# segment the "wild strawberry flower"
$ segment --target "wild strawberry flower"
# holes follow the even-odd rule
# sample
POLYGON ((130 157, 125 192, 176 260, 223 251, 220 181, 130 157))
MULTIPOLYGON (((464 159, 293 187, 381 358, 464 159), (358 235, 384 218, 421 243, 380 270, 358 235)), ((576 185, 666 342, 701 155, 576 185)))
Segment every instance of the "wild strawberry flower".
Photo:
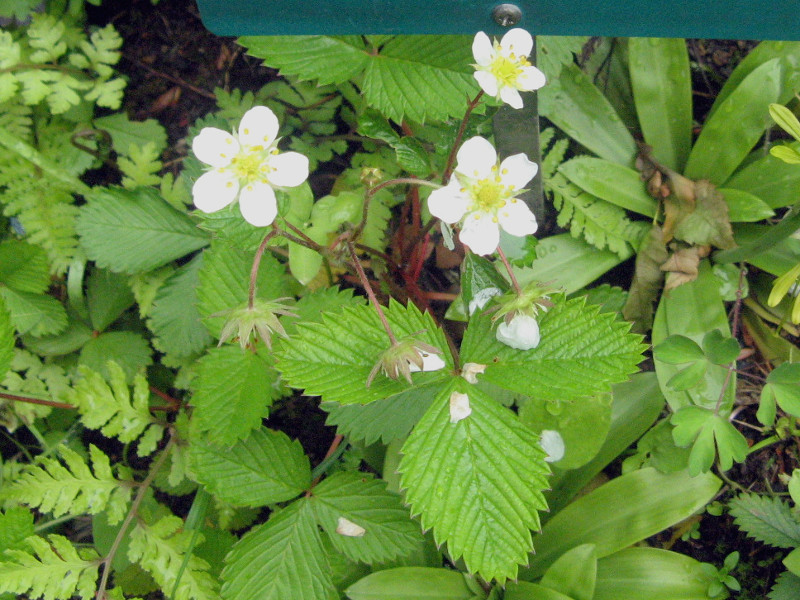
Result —
POLYGON ((213 213, 238 200, 243 218, 252 225, 262 227, 270 225, 277 215, 277 204, 274 188, 297 187, 307 179, 309 172, 309 159, 298 152, 279 152, 277 148, 279 124, 276 115, 268 107, 256 106, 245 113, 240 122, 237 135, 212 127, 204 127, 192 142, 192 150, 197 158, 212 168, 197 179, 192 190, 195 205, 203 212, 213 213))
POLYGON ((488 95, 499 99, 516 109, 524 107, 519 91, 531 91, 541 88, 546 82, 544 73, 529 63, 528 58, 533 48, 533 38, 525 29, 516 28, 508 31, 498 43, 496 39, 493 43, 483 31, 476 34, 472 47, 476 71, 473 75, 482 89, 488 95))
POLYGON ((445 187, 432 191, 427 202, 431 213, 449 225, 463 220, 459 240, 477 254, 486 255, 495 251, 499 243, 501 228, 511 235, 521 237, 535 232, 537 228, 536 218, 525 203, 516 198, 523 188, 538 173, 538 165, 532 162, 522 153, 511 156, 499 163, 496 151, 490 142, 483 137, 477 136, 466 141, 457 152, 457 164, 450 182, 445 187))

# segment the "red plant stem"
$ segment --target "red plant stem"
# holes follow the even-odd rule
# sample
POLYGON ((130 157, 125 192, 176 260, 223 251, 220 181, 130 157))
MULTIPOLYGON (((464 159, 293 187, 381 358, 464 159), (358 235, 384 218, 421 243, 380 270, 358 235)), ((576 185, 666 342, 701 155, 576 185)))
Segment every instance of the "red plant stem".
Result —
MULTIPOLYGON (((149 386, 150 391, 158 396, 168 403, 169 406, 164 408, 164 410, 168 410, 174 412, 180 409, 181 401, 152 386, 149 386)), ((155 410, 155 407, 152 409, 155 410)))
POLYGON ((522 290, 517 280, 512 268, 502 250, 498 245, 497 252, 507 271, 508 272, 514 288, 517 294, 520 295, 522 294, 522 290))
POLYGON ((478 104, 484 92, 481 90, 472 101, 468 103, 467 109, 461 123, 456 136, 453 147, 451 149, 442 178, 442 184, 446 185, 450 178, 458 149, 459 149, 470 115, 478 104))
POLYGON ((388 336, 393 346, 399 344, 392 331, 390 326, 376 297, 372 287, 365 273, 356 253, 355 248, 352 242, 348 240, 347 245, 352 261, 361 282, 371 302, 377 313, 388 336))
POLYGON ((0 398, 14 401, 47 406, 55 408, 70 409, 76 409, 77 407, 73 405, 64 403, 21 396, 0 392, 0 398))
MULTIPOLYGON (((323 462, 329 458, 336 450, 343 440, 344 436, 340 434, 337 434, 332 441, 330 446, 326 454, 321 462, 323 462)), ((310 497, 313 489, 318 484, 322 477, 321 473, 311 484, 305 494, 306 497, 310 497)))
POLYGON ((255 254, 251 270, 249 286, 248 303, 248 307, 252 310, 254 305, 256 290, 256 283, 261 259, 269 242, 279 231, 273 225, 273 229, 265 236, 255 254))

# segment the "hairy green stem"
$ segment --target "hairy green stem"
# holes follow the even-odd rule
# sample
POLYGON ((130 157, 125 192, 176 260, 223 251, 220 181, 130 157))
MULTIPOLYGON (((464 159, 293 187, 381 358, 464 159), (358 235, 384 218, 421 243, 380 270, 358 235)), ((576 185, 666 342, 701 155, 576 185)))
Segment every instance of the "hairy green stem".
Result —
POLYGON ((251 311, 254 307, 257 278, 261 260, 263 255, 270 240, 278 234, 279 230, 273 226, 273 229, 265 236, 255 254, 250 275, 248 299, 248 306, 251 311))
POLYGON ((522 295, 522 290, 520 285, 507 258, 501 248, 498 246, 496 250, 508 273, 512 283, 515 290, 518 295, 522 295))
POLYGON ((393 346, 398 344, 398 341, 394 334, 378 301, 360 262, 356 253, 355 248, 352 241, 347 240, 347 246, 354 266, 361 282, 364 288, 367 293, 371 303, 375 309, 388 336, 393 346))

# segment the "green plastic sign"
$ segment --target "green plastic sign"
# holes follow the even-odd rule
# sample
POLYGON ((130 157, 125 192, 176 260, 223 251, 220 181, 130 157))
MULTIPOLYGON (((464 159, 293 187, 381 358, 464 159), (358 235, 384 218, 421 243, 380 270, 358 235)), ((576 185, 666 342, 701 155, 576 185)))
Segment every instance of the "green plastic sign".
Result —
POLYGON ((197 0, 205 26, 216 34, 228 36, 261 35, 462 34, 473 34, 479 30, 499 35, 510 26, 523 27, 535 35, 592 35, 596 36, 800 40, 800 0, 562 0, 528 0, 506 4, 496 1, 468 0, 197 0))

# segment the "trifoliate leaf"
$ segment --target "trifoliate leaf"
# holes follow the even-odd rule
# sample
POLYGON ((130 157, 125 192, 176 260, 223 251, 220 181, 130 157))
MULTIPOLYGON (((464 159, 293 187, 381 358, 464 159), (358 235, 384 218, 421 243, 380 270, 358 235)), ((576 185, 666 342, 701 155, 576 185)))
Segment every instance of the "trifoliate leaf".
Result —
POLYGON ((549 471, 536 434, 518 421, 514 414, 461 378, 455 378, 441 390, 402 448, 403 457, 398 468, 402 475, 401 484, 414 514, 420 514, 423 528, 432 528, 438 545, 447 542, 452 559, 464 558, 468 570, 485 578, 502 580, 516 578, 519 563, 525 563, 532 548, 530 529, 539 529, 538 511, 547 508, 541 491, 548 487, 547 476, 549 471), (471 414, 453 423, 450 399, 454 392, 467 395, 471 414))
POLYGON ((226 558, 226 566, 221 575, 223 582, 221 595, 226 600, 335 600, 340 597, 333 585, 310 498, 303 498, 272 514, 268 522, 254 528, 236 543, 226 558))
POLYGON ((95 331, 103 331, 110 325, 127 309, 134 304, 134 296, 128 284, 125 276, 102 269, 95 269, 90 275, 87 285, 87 297, 90 322, 95 331))
POLYGON ((208 245, 208 236, 195 225, 188 216, 177 211, 159 197, 154 189, 144 188, 130 191, 119 188, 105 188, 96 193, 87 206, 81 208, 76 227, 87 255, 101 266, 116 272, 136 273, 153 269, 208 245))
POLYGON ((721 471, 728 471, 735 462, 742 462, 746 457, 749 446, 746 439, 727 418, 711 410, 696 406, 688 406, 680 409, 671 417, 671 422, 674 426, 673 439, 679 447, 693 446, 689 459, 689 473, 694 476, 709 470, 713 463, 715 456, 718 452, 721 471))
POLYGON ((119 365, 109 361, 106 366, 109 380, 108 384, 101 374, 86 367, 79 368, 82 379, 78 380, 66 396, 67 400, 76 406, 81 414, 81 422, 90 429, 99 429, 107 438, 115 437, 124 443, 129 443, 144 435, 150 443, 145 444, 141 442, 138 449, 139 456, 146 456, 153 452, 157 443, 163 435, 164 426, 156 422, 149 412, 150 392, 147 380, 140 374, 135 375, 132 395, 129 388, 125 373, 119 365))
POLYGON ((64 464, 54 457, 39 458, 36 464, 26 465, 13 482, 5 484, 0 493, 0 500, 10 500, 26 504, 44 513, 52 512, 55 517, 65 515, 96 514, 105 510, 111 524, 120 522, 124 516, 133 490, 129 481, 123 485, 113 477, 108 456, 94 446, 90 445, 90 454, 94 473, 78 453, 61 444, 59 451, 64 464))
MULTIPOLYGON (((197 290, 198 310, 209 332, 216 337, 219 336, 225 322, 225 311, 245 306, 248 299, 249 282, 253 259, 253 253, 215 242, 203 255, 203 263, 198 275, 199 283, 197 290)), ((284 266, 267 253, 261 258, 256 288, 256 297, 266 300, 271 300, 289 295, 289 289, 284 266)))
POLYGON ((13 325, 20 334, 29 334, 37 337, 45 335, 61 333, 67 326, 67 315, 63 306, 54 297, 29 292, 17 291, 9 287, 0 287, 0 295, 4 300, 13 325))
POLYGON ((775 407, 776 403, 788 414, 800 418, 800 375, 800 365, 793 363, 783 363, 770 372, 766 382, 762 389, 759 409, 757 415, 759 421, 766 425, 771 426, 775 418, 775 407))
POLYGON ((112 361, 118 364, 123 369, 129 382, 133 381, 135 376, 139 371, 152 363, 152 351, 146 340, 139 334, 126 331, 114 331, 104 333, 89 340, 80 351, 79 363, 88 367, 106 377, 110 377, 110 372, 107 368, 107 362, 112 361))
MULTIPOLYGON (((404 380, 393 380, 381 373, 377 374, 368 388, 366 382, 383 353, 390 348, 390 341, 373 306, 346 307, 335 314, 323 313, 320 323, 297 323, 297 334, 283 344, 282 350, 278 354, 278 367, 287 383, 293 387, 305 390, 306 395, 320 395, 325 401, 343 404, 366 404, 380 399, 393 397, 408 390, 410 385, 404 380)), ((441 357, 447 365, 439 371, 414 374, 416 390, 421 385, 431 385, 447 376, 446 371, 453 368, 444 333, 438 328, 430 315, 421 313, 411 302, 406 308, 392 300, 383 310, 396 338, 400 339, 409 337, 442 350, 441 357)))
POLYGON ((270 406, 279 394, 277 386, 278 377, 269 360, 262 354, 242 350, 237 346, 227 346, 213 349, 197 363, 198 375, 192 386, 194 392, 192 403, 195 408, 194 417, 199 430, 205 432, 210 442, 228 446, 247 437, 252 430, 259 427, 262 419, 268 415, 270 406))
POLYGON ((4 551, 10 549, 23 549, 25 546, 25 539, 34 535, 34 520, 31 511, 23 507, 14 507, 0 514, 0 556, 2 556, 4 551))
POLYGON ((794 548, 800 546, 800 522, 794 515, 788 504, 777 497, 762 496, 757 494, 742 494, 729 501, 730 513, 735 519, 734 523, 749 536, 761 542, 780 548, 794 548))
POLYGON ((228 448, 200 441, 194 442, 190 451, 191 469, 196 477, 209 491, 233 506, 263 506, 292 499, 308 487, 311 482, 311 473, 309 461, 298 441, 292 441, 285 433, 262 428, 251 432, 250 436, 228 448))
POLYGON ((537 347, 526 351, 519 351, 496 341, 490 318, 479 313, 473 315, 464 337, 461 350, 462 361, 488 365, 481 379, 512 391, 545 400, 567 401, 608 392, 612 384, 625 381, 628 375, 634 372, 644 349, 640 336, 628 332, 630 325, 619 320, 612 313, 601 313, 598 307, 586 305, 584 298, 577 298, 557 303, 546 312, 540 312, 539 322, 541 341, 537 347))
POLYGON ((419 526, 411 519, 399 496, 386 490, 386 482, 377 480, 365 473, 341 472, 329 477, 313 489, 312 501, 318 520, 328 534, 334 546, 353 560, 369 563, 389 560, 409 554, 419 547, 423 540, 419 526), (359 529, 348 529, 345 525, 349 523, 355 524, 359 529))
POLYGON ((42 294, 46 291, 50 283, 49 269, 46 254, 40 247, 16 240, 6 240, 0 244, 0 285, 5 285, 18 291, 42 294))
POLYGON ((46 538, 31 536, 26 541, 27 548, 23 550, 15 549, 7 551, 0 562, 0 593, 6 592, 30 598, 43 598, 43 600, 59 600, 76 595, 82 598, 92 598, 95 594, 98 569, 100 562, 97 552, 88 548, 76 549, 68 539, 59 535, 51 535, 46 538))
POLYGON ((212 340, 201 320, 196 304, 196 291, 199 280, 199 273, 203 263, 203 255, 198 255, 188 263, 182 266, 166 280, 156 293, 148 325, 157 337, 156 346, 159 350, 178 357, 189 357, 201 352, 212 340))

